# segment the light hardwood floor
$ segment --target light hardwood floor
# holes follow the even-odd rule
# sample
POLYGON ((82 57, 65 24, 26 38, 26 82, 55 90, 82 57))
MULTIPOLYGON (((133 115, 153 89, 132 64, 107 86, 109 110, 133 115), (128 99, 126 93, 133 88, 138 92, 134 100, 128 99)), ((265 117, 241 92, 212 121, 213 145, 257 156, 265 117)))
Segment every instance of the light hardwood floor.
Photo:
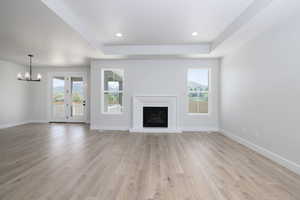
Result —
POLYGON ((31 124, 0 130, 0 200, 135 200, 276 200, 291 200, 300 199, 300 177, 241 145, 217 133, 150 134, 119 132, 104 132, 90 131, 87 126, 81 125, 49 124, 31 124))

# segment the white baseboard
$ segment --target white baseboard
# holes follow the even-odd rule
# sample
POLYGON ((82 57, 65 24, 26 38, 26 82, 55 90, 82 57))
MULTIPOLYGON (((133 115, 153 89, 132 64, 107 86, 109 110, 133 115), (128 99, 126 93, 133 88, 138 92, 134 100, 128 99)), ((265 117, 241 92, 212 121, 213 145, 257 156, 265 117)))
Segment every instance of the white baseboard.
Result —
POLYGON ((48 121, 42 120, 27 120, 29 121, 25 121, 16 123, 12 123, 0 125, 0 129, 3 129, 17 126, 31 123, 48 123, 48 121))
POLYGON ((31 120, 26 123, 49 123, 49 121, 45 120, 31 120))
POLYGON ((300 175, 300 165, 281 156, 264 148, 252 143, 249 141, 233 134, 225 130, 220 130, 220 133, 243 145, 266 157, 272 160, 282 166, 300 175))
POLYGON ((26 124, 29 122, 26 121, 22 122, 12 123, 0 125, 0 129, 3 129, 12 127, 26 124))
POLYGON ((218 132, 219 130, 219 128, 213 127, 196 127, 191 128, 182 128, 182 131, 185 132, 218 132))
POLYGON ((155 128, 144 128, 138 129, 126 127, 114 127, 91 125, 90 128, 92 130, 102 130, 100 131, 106 130, 125 131, 133 132, 150 133, 173 133, 192 132, 218 132, 219 130, 219 128, 213 127, 208 127, 186 128, 180 129, 182 128, 174 129, 155 128))
MULTIPOLYGON (((17 126, 22 125, 34 123, 49 123, 49 121, 47 120, 29 120, 27 121, 15 123, 6 124, 0 125, 0 129, 3 129, 17 126)), ((127 129, 128 131, 128 128, 127 129)))
POLYGON ((118 126, 114 127, 108 127, 100 126, 90 125, 90 129, 93 130, 106 131, 104 130, 115 131, 129 131, 129 127, 116 127, 118 126))
POLYGON ((133 129, 129 129, 129 132, 138 133, 182 133, 182 130, 178 129, 170 129, 164 128, 166 129, 162 128, 145 128, 137 129, 131 128, 133 129))

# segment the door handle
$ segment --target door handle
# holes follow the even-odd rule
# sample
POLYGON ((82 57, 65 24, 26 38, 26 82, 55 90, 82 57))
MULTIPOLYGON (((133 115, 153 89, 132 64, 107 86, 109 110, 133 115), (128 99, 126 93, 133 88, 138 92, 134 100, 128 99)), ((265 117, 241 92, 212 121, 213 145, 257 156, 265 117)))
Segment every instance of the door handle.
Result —
POLYGON ((83 106, 86 106, 86 101, 84 100, 83 102, 83 106))

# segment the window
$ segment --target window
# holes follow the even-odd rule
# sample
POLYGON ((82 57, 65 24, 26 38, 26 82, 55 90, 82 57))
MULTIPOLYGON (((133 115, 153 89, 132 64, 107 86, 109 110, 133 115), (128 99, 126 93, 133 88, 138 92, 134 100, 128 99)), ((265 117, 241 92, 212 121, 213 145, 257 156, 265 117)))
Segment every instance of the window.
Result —
POLYGON ((187 76, 188 92, 188 112, 192 114, 208 114, 209 110, 209 74, 210 70, 208 69, 200 68, 194 69, 189 69, 188 72, 187 76))
POLYGON ((52 82, 52 102, 53 108, 52 106, 53 112, 52 110, 54 118, 59 119, 64 119, 65 117, 65 81, 65 77, 53 77, 52 82))
POLYGON ((119 69, 103 69, 102 72, 102 113, 115 114, 119 114, 123 112, 123 98, 124 74, 123 70, 119 69))

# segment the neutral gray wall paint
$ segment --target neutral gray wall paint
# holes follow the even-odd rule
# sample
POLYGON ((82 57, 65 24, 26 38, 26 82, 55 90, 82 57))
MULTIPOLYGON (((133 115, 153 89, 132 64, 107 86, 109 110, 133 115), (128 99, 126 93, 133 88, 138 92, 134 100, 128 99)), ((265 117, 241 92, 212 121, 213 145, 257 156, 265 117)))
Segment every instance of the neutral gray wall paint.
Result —
POLYGON ((93 61, 91 65, 91 122, 92 128, 99 129, 127 129, 131 128, 132 110, 132 97, 135 95, 177 95, 179 99, 179 111, 178 115, 179 119, 179 127, 185 130, 218 129, 219 126, 218 121, 218 97, 219 63, 219 59, 209 59, 191 60, 179 59, 165 60, 153 59, 151 60, 129 60, 93 61), (186 81, 188 68, 194 68, 196 67, 211 67, 212 71, 212 75, 211 90, 212 88, 211 114, 208 116, 203 115, 197 116, 187 115, 187 88, 186 81), (120 115, 113 115, 101 114, 101 68, 119 68, 124 69, 125 76, 124 101, 124 114, 120 115))
POLYGON ((16 76, 18 72, 24 72, 25 68, 23 66, 4 61, 0 61, 0 128, 8 127, 11 126, 27 122, 30 118, 28 114, 29 112, 28 108, 29 102, 29 83, 17 80, 16 76))
POLYGON ((298 15, 274 26, 270 29, 232 54, 225 57, 222 64, 221 77, 221 127, 232 134, 270 151, 282 157, 295 163, 300 164, 300 136, 299 131, 300 117, 300 61, 299 57, 300 53, 300 26, 295 24, 295 19, 299 18, 299 13, 298 15))

